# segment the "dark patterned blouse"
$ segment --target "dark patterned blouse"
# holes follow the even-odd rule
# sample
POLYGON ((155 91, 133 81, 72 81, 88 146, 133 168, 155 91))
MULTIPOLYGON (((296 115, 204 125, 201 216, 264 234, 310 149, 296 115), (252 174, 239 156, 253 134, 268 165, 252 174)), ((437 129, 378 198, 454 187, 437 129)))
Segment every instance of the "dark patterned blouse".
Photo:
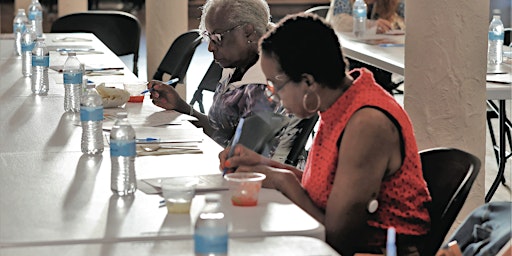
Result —
MULTIPOLYGON (((277 112, 281 109, 271 101, 269 101, 265 93, 265 89, 267 81, 261 69, 259 61, 250 67, 239 81, 229 83, 235 69, 224 69, 223 74, 214 94, 213 102, 208 114, 210 125, 216 130, 212 137, 217 143, 224 147, 229 145, 241 117, 247 117, 258 112, 277 112)), ((287 124, 280 135, 276 137, 272 144, 267 155, 280 162, 285 162, 287 156, 292 146, 298 131, 296 126, 301 119, 283 114, 287 124)))

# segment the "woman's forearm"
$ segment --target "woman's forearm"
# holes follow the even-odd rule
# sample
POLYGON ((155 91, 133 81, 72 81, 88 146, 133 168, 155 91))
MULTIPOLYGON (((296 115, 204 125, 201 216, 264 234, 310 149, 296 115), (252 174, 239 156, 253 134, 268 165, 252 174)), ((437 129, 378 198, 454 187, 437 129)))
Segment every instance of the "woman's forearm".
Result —
POLYGON ((309 214, 319 222, 323 224, 325 219, 325 215, 313 202, 307 193, 302 186, 298 178, 288 174, 284 174, 279 181, 279 183, 275 188, 282 193, 293 202, 309 214))
POLYGON ((197 121, 191 121, 192 124, 199 128, 203 128, 203 132, 206 134, 211 138, 215 130, 211 126, 209 122, 208 116, 199 112, 194 110, 192 116, 197 118, 197 121))
POLYGON ((290 165, 279 162, 271 159, 265 158, 267 162, 265 162, 265 164, 271 167, 282 169, 285 169, 291 171, 296 177, 299 181, 302 179, 302 171, 290 165))

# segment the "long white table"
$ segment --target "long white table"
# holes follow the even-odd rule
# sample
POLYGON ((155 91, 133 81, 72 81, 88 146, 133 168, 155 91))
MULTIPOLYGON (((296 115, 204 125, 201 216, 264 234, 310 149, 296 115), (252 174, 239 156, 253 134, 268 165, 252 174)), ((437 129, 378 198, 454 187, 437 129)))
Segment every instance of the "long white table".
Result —
MULTIPOLYGON (((194 244, 192 239, 185 239, 183 240, 160 240, 127 242, 105 243, 86 243, 74 245, 49 245, 7 248, 0 250, 1 256, 22 256, 45 255, 62 255, 85 256, 98 255, 121 256, 166 256, 170 255, 177 256, 194 256, 194 244)), ((247 256, 278 255, 309 256, 314 255, 333 256, 340 255, 323 241, 315 238, 300 236, 277 236, 273 237, 245 238, 230 238, 228 242, 228 254, 232 256, 239 255, 247 256)))
MULTIPOLYGON (((395 73, 404 76, 404 46, 399 46, 383 47, 376 44, 370 44, 354 40, 345 33, 337 33, 345 56, 374 66, 392 73, 395 73)), ((487 82, 486 85, 487 100, 507 100, 512 99, 512 86, 496 83, 487 82)), ((386 36, 382 35, 377 38, 386 38, 393 41, 399 45, 404 43, 405 39, 405 35, 390 35, 386 36)))
MULTIPOLYGON (((103 247, 102 243, 118 243, 138 241, 177 240, 189 241, 193 234, 193 225, 204 201, 204 196, 200 194, 194 199, 191 213, 182 215, 168 214, 166 208, 159 208, 160 196, 147 194, 139 190, 131 197, 116 197, 110 190, 110 160, 108 146, 100 156, 84 156, 80 150, 81 129, 77 124, 79 120, 76 114, 65 113, 63 109, 64 92, 62 82, 62 75, 50 69, 50 90, 48 96, 34 96, 30 90, 30 79, 21 76, 21 59, 13 54, 13 40, 3 34, 0 38, 0 76, 2 80, 0 87, 0 132, 2 136, 0 147, 0 254, 30 252, 38 246, 58 250, 59 246, 81 245, 73 248, 85 254, 89 247, 82 244, 98 244, 91 247, 103 247)), ((229 232, 231 238, 279 236, 307 236, 325 240, 325 229, 322 225, 276 190, 262 189, 258 207, 235 207, 231 205, 227 191, 218 191, 222 196, 225 211, 230 221, 229 232)), ((137 179, 144 179, 176 176, 218 174, 218 153, 223 149, 203 133, 203 142, 199 145, 204 154, 187 154, 137 157, 135 162, 137 179)), ((98 76, 88 78, 97 84, 104 82, 109 86, 122 87, 122 83, 138 80, 123 63, 92 34, 77 34, 73 37, 86 37, 94 41, 89 43, 105 54, 78 55, 79 60, 88 65, 123 66, 124 76, 98 76)), ((124 108, 129 114, 129 119, 140 118, 163 111, 146 98, 143 103, 127 103, 124 108)), ((168 125, 159 128, 154 136, 163 136, 180 127, 190 127, 190 123, 184 120, 182 125, 168 125)), ((52 51, 49 65, 62 65, 67 57, 52 51)), ((59 34, 46 34, 48 45, 57 45, 51 40, 67 35, 59 34)), ((126 251, 126 245, 114 246, 126 251)), ((69 44, 83 45, 88 43, 77 42, 69 44)))
MULTIPOLYGON (((0 200, 1 213, 0 246, 9 246, 81 243, 171 239, 192 239, 194 222, 205 200, 201 194, 195 196, 190 214, 168 214, 165 207, 159 208, 161 197, 156 195, 148 195, 139 190, 134 197, 120 197, 113 195, 110 189, 110 159, 107 154, 91 158, 78 152, 28 152, 22 153, 2 154, 0 200)), ((280 235, 304 235, 324 239, 324 231, 321 225, 277 191, 263 188, 260 195, 259 204, 255 207, 236 207, 231 205, 228 191, 219 191, 223 199, 223 209, 230 220, 229 233, 231 237, 256 237, 280 235)), ((212 166, 211 161, 204 155, 173 155, 174 159, 163 156, 137 157, 136 163, 137 178, 208 174, 217 172, 216 166, 212 166), (183 163, 182 158, 189 158, 197 163, 183 163)))
MULTIPOLYGON (((374 66, 393 73, 404 75, 404 46, 383 47, 376 44, 369 44, 355 40, 350 34, 344 33, 337 33, 345 56, 374 66)), ((499 118, 499 131, 500 137, 498 145, 499 149, 499 154, 498 173, 485 198, 486 202, 490 201, 501 181, 504 180, 504 172, 507 159, 512 156, 506 154, 505 132, 506 128, 505 101, 512 99, 512 85, 492 82, 486 82, 486 92, 488 101, 493 100, 498 100, 498 105, 493 104, 497 110, 499 118)), ((405 40, 405 35, 379 35, 378 38, 384 38, 393 41, 398 44, 403 44, 405 40)), ((505 46, 505 49, 509 50, 511 49, 505 46)), ((511 64, 504 64, 509 66, 511 64)))
MULTIPOLYGON (((398 46, 382 47, 376 44, 372 44, 359 41, 348 33, 337 33, 340 43, 342 47, 344 56, 366 63, 395 74, 404 75, 404 46, 398 46)), ((392 42, 395 44, 399 45, 403 44, 405 40, 405 36, 401 35, 392 35, 387 36, 383 35, 377 35, 372 37, 370 36, 368 40, 375 39, 381 39, 392 42)))

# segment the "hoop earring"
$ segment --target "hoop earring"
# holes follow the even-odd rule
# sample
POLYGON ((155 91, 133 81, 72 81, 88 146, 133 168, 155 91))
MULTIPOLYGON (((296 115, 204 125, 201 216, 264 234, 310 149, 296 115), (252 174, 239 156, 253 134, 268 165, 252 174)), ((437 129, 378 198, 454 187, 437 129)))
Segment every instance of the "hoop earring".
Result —
POLYGON ((309 113, 312 113, 317 112, 320 107, 321 103, 321 100, 319 94, 315 92, 313 92, 316 97, 316 102, 317 102, 315 107, 313 108, 308 108, 308 104, 307 104, 309 96, 307 95, 310 95, 310 91, 308 91, 303 97, 303 106, 305 110, 309 113))

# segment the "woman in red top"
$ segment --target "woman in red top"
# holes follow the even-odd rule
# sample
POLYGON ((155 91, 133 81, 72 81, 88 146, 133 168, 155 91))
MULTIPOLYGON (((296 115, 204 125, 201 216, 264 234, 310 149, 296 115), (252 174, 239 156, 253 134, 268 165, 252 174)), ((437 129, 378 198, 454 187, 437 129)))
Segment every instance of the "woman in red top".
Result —
POLYGON ((265 158, 241 146, 235 148, 233 157, 227 158, 228 148, 220 153, 221 167, 231 168, 236 171, 254 171, 266 174, 265 187, 276 188, 325 226, 327 242, 344 256, 358 252, 381 253, 386 244, 386 231, 390 226, 396 229, 399 255, 414 255, 421 246, 421 237, 429 231, 430 220, 426 206, 431 199, 422 175, 421 164, 411 122, 403 108, 384 90, 375 81, 370 71, 361 69, 346 73, 346 64, 336 35, 330 26, 315 15, 298 14, 284 18, 273 31, 267 33, 260 41, 262 69, 267 78, 271 99, 282 104, 288 111, 304 119, 316 113, 320 114, 320 124, 303 173, 295 168, 265 158))

